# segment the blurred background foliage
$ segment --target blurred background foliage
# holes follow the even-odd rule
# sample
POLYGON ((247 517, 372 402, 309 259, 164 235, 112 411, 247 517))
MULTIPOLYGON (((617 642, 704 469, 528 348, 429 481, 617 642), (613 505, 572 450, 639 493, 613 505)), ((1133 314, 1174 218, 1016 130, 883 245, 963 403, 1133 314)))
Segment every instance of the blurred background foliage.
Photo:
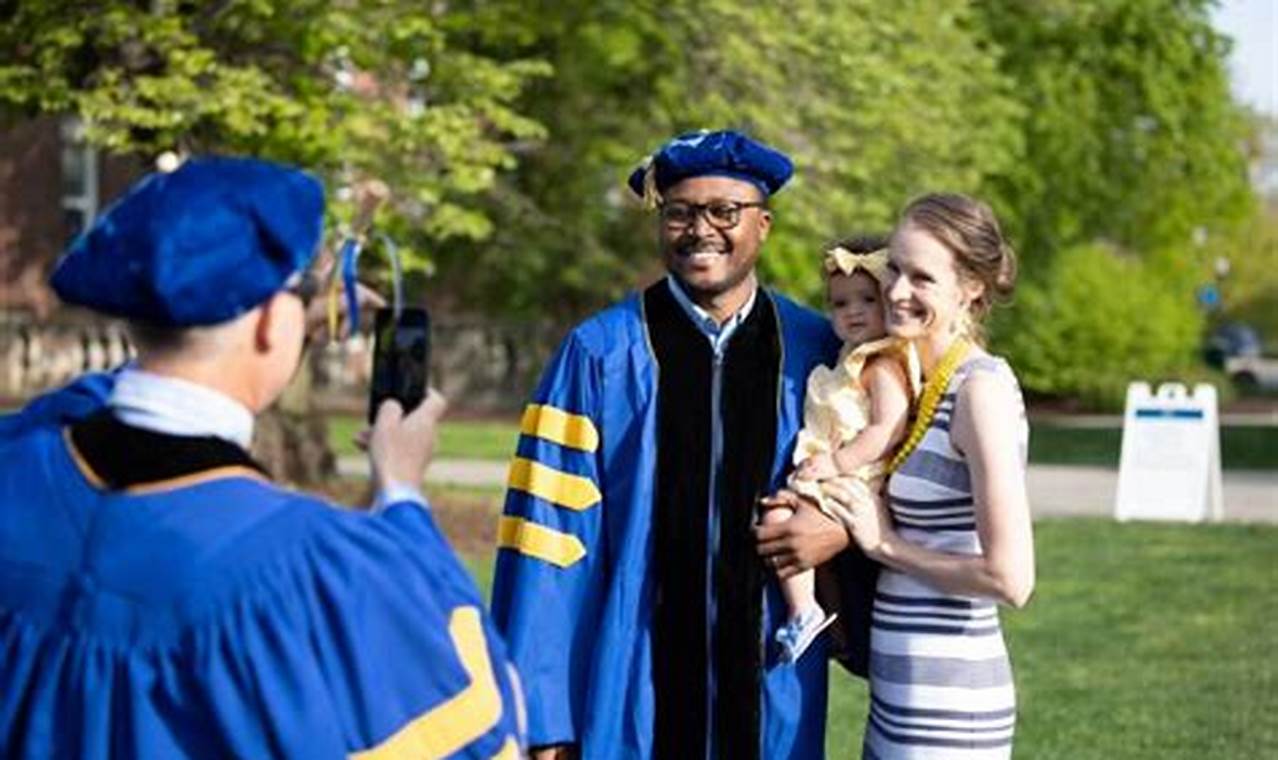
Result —
POLYGON ((994 349, 1008 353, 1032 393, 1105 405, 1135 376, 1155 379, 1199 371, 1198 347, 1208 320, 1194 303, 1194 288, 1215 278, 1214 261, 1227 256, 1233 271, 1221 284, 1228 316, 1259 320, 1276 335, 1278 223, 1253 195, 1247 171, 1263 123, 1230 100, 1225 61, 1229 43, 1209 23, 1210 0, 794 0, 785 4, 713 0, 472 0, 124 1, 0 2, 0 103, 17 112, 78 113, 91 140, 149 160, 166 149, 252 153, 307 165, 329 180, 335 222, 351 213, 341 188, 367 175, 387 180, 396 195, 381 224, 404 246, 439 310, 496 319, 551 319, 565 324, 658 274, 653 225, 622 185, 632 167, 671 134, 696 128, 741 127, 793 154, 797 179, 775 199, 777 225, 762 262, 768 282, 820 306, 819 251, 832 238, 889 229, 899 208, 920 192, 943 189, 973 193, 992 202, 1022 258, 1022 281, 1016 300, 992 326, 994 349))
MULTIPOLYGON (((496 60, 460 47, 429 4, 407 0, 217 0, 203 3, 178 0, 37 0, 0 4, 0 101, 27 112, 72 113, 83 118, 87 139, 118 152, 135 153, 149 159, 166 150, 254 154, 303 165, 326 176, 331 190, 365 177, 378 177, 393 187, 397 204, 387 219, 418 265, 426 264, 433 243, 454 238, 490 236, 493 226, 478 204, 497 172, 514 168, 512 141, 548 138, 546 128, 523 113, 518 102, 528 79, 551 74, 547 63, 520 59, 496 60)), ((336 195, 335 215, 350 216, 349 199, 336 195)))
POLYGON ((1000 315, 998 348, 1009 355, 1023 385, 1041 394, 1076 399, 1085 408, 1122 408, 1127 383, 1136 378, 1149 377, 1152 370, 1173 373, 1182 380, 1203 379, 1195 367, 1194 349, 1201 338, 1201 317, 1179 282, 1156 263, 1125 254, 1110 244, 1090 243, 1060 251, 1043 273, 1020 283, 1016 308, 1000 315))
POLYGON ((1256 327, 1262 336, 1267 336, 1271 342, 1278 337, 1278 208, 1271 207, 1267 213, 1256 213, 1228 233, 1217 248, 1230 263, 1230 271, 1222 280, 1222 299, 1225 305, 1225 318, 1250 323, 1256 327))

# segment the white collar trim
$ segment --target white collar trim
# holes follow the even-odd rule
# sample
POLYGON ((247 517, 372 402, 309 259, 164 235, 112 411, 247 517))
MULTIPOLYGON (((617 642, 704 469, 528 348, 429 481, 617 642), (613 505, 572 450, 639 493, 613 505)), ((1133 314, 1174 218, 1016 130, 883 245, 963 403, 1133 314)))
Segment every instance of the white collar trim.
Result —
POLYGON ((222 393, 197 383, 128 367, 120 373, 107 404, 121 421, 133 426, 166 434, 184 436, 214 436, 234 443, 247 450, 251 442, 254 426, 254 416, 246 406, 222 393))

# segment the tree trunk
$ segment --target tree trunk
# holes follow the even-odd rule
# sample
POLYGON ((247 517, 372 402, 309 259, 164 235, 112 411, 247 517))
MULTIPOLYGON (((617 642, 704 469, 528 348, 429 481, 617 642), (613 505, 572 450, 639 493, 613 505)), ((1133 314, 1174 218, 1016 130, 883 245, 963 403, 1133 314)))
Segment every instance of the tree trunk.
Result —
POLYGON ((303 361, 292 381, 275 405, 257 418, 252 453, 256 460, 265 466, 279 482, 297 486, 318 487, 336 476, 336 457, 328 445, 326 419, 314 409, 312 401, 312 372, 309 362, 303 361))

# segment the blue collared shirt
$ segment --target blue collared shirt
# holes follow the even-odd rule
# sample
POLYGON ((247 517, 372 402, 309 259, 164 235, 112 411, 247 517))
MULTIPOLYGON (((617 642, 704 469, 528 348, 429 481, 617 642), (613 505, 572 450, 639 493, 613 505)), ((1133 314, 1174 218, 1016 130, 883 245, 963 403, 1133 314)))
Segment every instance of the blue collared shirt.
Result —
POLYGON ((670 290, 676 301, 696 327, 707 337, 716 356, 721 358, 731 337, 751 313, 757 298, 758 290, 757 286, 743 306, 722 324, 718 323, 710 314, 692 301, 674 276, 669 273, 666 278, 670 290))

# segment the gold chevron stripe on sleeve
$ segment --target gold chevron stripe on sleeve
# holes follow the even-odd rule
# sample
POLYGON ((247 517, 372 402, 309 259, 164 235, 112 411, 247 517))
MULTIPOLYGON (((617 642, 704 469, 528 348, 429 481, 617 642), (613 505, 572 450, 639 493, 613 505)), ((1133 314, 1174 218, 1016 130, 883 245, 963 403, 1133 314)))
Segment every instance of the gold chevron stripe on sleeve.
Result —
POLYGON ((599 444, 599 434, 594 424, 588 417, 574 414, 550 405, 529 404, 526 408, 521 421, 521 433, 553 442, 568 447, 591 453, 597 451, 599 444))
POLYGON ((566 508, 578 511, 584 510, 600 502, 601 494, 595 483, 588 478, 563 472, 522 457, 512 459, 508 480, 509 487, 524 492, 566 508))
POLYGON ((502 516, 499 521, 497 544, 499 548, 512 549, 528 556, 548 562, 562 568, 569 567, 584 557, 587 552, 581 540, 575 535, 558 531, 518 517, 502 516))
POLYGON ((492 760, 520 760, 520 751, 519 746, 513 737, 508 737, 504 744, 497 754, 493 756, 492 760))
POLYGON ((470 684, 453 696, 414 719, 376 747, 349 755, 350 760, 434 760, 451 756, 485 734, 496 725, 502 713, 502 699, 493 671, 482 626, 480 609, 468 606, 455 609, 450 616, 449 633, 462 666, 470 680, 470 684))

